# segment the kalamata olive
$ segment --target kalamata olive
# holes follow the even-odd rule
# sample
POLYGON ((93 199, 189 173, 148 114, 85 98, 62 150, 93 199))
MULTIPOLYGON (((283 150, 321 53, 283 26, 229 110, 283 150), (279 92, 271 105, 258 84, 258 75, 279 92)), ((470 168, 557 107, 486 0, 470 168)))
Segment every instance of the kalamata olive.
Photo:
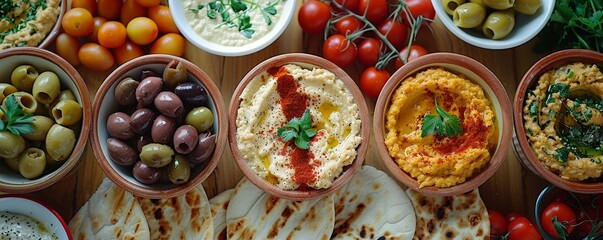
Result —
POLYGON ((71 154, 74 148, 76 139, 74 131, 68 128, 62 126, 58 124, 54 124, 50 129, 46 137, 45 144, 45 148, 47 151, 47 157, 55 161, 62 161, 68 158, 71 154))
POLYGON ((211 156, 214 150, 216 142, 216 136, 215 134, 208 136, 202 132, 199 137, 197 144, 195 148, 191 153, 187 154, 187 158, 189 159, 189 162, 195 164, 204 162, 208 160, 211 156))
POLYGON ((176 128, 176 125, 174 120, 164 115, 159 115, 154 121, 151 130, 151 135, 153 142, 165 144, 170 144, 173 139, 173 135, 176 128))
POLYGON ((7 83, 0 83, 0 102, 2 102, 6 97, 6 96, 10 95, 10 94, 18 91, 18 89, 12 85, 7 83))
POLYGON ((38 103, 33 96, 29 93, 21 91, 22 92, 15 92, 6 97, 2 103, 6 110, 6 104, 8 99, 12 97, 13 95, 18 104, 22 109, 23 113, 27 113, 32 114, 36 112, 38 107, 38 103))
POLYGON ((0 131, 0 158, 14 158, 18 156, 25 148, 25 140, 20 136, 13 134, 8 131, 0 131))
POLYGON ((46 156, 43 150, 36 148, 28 148, 19 155, 18 166, 19 173, 24 177, 30 179, 37 178, 42 175, 46 167, 46 156))
POLYGON ((3 158, 6 165, 12 170, 17 173, 19 172, 18 165, 18 155, 17 157, 9 158, 3 158))
POLYGON ((164 70, 163 75, 163 79, 166 85, 171 88, 187 80, 187 76, 188 76, 186 67, 180 62, 175 62, 177 61, 173 60, 168 64, 167 64, 164 70))
POLYGON ((186 103, 196 107, 203 105, 208 99, 208 95, 206 91, 203 87, 198 84, 190 82, 186 82, 178 85, 174 90, 174 93, 180 97, 186 103))
POLYGON ((187 114, 185 119, 185 123, 191 125, 196 128, 198 132, 204 132, 208 130, 213 124, 213 116, 211 110, 205 107, 197 107, 192 110, 187 114))
POLYGON ((132 105, 136 103, 136 98, 135 96, 136 90, 140 83, 132 78, 129 77, 124 79, 119 82, 115 89, 114 96, 117 103, 124 106, 132 105))
POLYGON ((154 100, 155 107, 164 115, 168 117, 174 118, 182 115, 183 111, 184 111, 184 107, 182 102, 178 96, 172 92, 167 91, 163 91, 156 96, 154 100))
POLYGON ((145 184, 152 184, 156 183, 159 179, 161 174, 162 169, 160 168, 154 168, 150 167, 143 162, 139 161, 134 164, 133 170, 133 174, 134 178, 141 182, 145 184))
POLYGON ((23 134, 23 137, 29 140, 38 141, 44 141, 49 130, 55 122, 53 120, 45 116, 39 115, 35 115, 34 117, 33 115, 33 120, 31 123, 34 129, 34 131, 27 134, 23 134))
POLYGON ((155 143, 151 143, 143 146, 141 153, 139 155, 141 160, 147 165, 154 168, 159 168, 165 166, 171 162, 174 156, 174 152, 169 146, 162 144, 155 143))
POLYGON ((50 104, 59 96, 61 89, 59 78, 54 72, 49 71, 45 71, 38 75, 33 85, 32 90, 32 94, 39 103, 44 104, 50 104))
POLYGON ((130 116, 122 112, 117 112, 110 114, 107 120, 107 129, 110 135, 111 136, 119 139, 126 140, 132 138, 135 134, 130 127, 130 116))
POLYGON ((174 148, 177 153, 183 154, 187 154, 191 152, 195 147, 198 141, 198 134, 196 130, 193 126, 189 125, 183 125, 176 129, 174 134, 173 141, 174 148))
POLYGON ((158 77, 147 77, 142 80, 136 89, 135 93, 137 102, 139 107, 147 106, 152 103, 157 94, 162 91, 163 85, 163 80, 158 77))
POLYGON ((72 100, 66 99, 68 100, 63 100, 57 103, 51 111, 53 117, 57 123, 62 125, 67 126, 73 125, 79 123, 82 117, 82 109, 81 105, 77 102, 72 100))
POLYGON ((138 152, 142 152, 142 150, 143 146, 148 145, 146 144, 152 143, 152 139, 150 135, 148 134, 144 134, 146 135, 139 135, 137 138, 136 144, 137 150, 138 152))
POLYGON ((155 113, 151 110, 147 108, 139 108, 131 114, 130 119, 130 129, 135 133, 143 135, 144 134, 148 133, 151 128, 153 121, 155 117, 155 113))
POLYGON ((141 78, 139 79, 144 79, 148 77, 157 77, 158 75, 157 73, 151 70, 143 70, 141 74, 141 78))
POLYGON ((166 167, 160 168, 160 174, 158 182, 161 183, 171 183, 171 182, 168 175, 167 166, 166 167))
POLYGON ((11 84, 21 91, 31 92, 35 79, 39 76, 38 72, 33 66, 27 65, 21 65, 14 69, 11 75, 11 84))
POLYGON ((108 138, 106 141, 107 149, 112 160, 119 165, 124 166, 131 166, 135 164, 139 159, 138 152, 133 148, 123 141, 116 138, 108 138))
POLYGON ((183 156, 178 154, 177 153, 174 159, 171 163, 167 165, 167 170, 169 181, 175 184, 181 184, 185 183, 189 180, 191 172, 191 167, 188 160, 183 156))

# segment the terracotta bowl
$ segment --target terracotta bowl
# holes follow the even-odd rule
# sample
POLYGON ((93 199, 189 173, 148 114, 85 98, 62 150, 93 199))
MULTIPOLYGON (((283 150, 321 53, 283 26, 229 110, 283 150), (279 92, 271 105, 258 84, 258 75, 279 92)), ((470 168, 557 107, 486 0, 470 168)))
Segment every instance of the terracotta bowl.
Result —
POLYGON ((312 55, 300 53, 293 53, 276 56, 266 60, 258 65, 246 74, 235 90, 231 99, 229 111, 230 112, 229 125, 230 130, 229 134, 230 148, 234 159, 238 166, 247 178, 253 182, 259 188, 268 193, 277 197, 293 200, 305 200, 327 195, 335 191, 347 183, 355 173, 361 166, 368 148, 370 133, 370 122, 368 109, 361 92, 353 80, 349 77, 347 73, 328 60, 312 55), (343 172, 337 177, 330 187, 323 189, 285 190, 279 188, 256 174, 245 161, 242 157, 237 146, 237 133, 236 120, 240 103, 241 102, 240 95, 254 77, 271 68, 282 66, 289 63, 296 64, 303 67, 312 68, 322 68, 334 73, 336 77, 342 80, 351 92, 360 111, 361 125, 360 134, 362 141, 356 149, 357 155, 352 164, 343 168, 343 172))
POLYGON ((157 54, 152 54, 136 58, 120 66, 108 75, 100 87, 94 99, 93 106, 91 144, 98 163, 107 176, 114 182, 121 187, 137 196, 154 199, 170 198, 187 192, 205 180, 213 171, 219 162, 227 139, 227 120, 224 102, 219 90, 211 79, 198 67, 189 61, 179 57, 157 54), (210 158, 205 162, 192 166, 189 180, 182 184, 163 183, 145 184, 134 178, 131 167, 124 167, 115 163, 109 155, 106 141, 110 136, 107 129, 107 120, 109 115, 120 110, 125 111, 116 101, 114 96, 115 88, 122 79, 129 77, 140 81, 142 70, 151 70, 161 75, 166 65, 173 60, 182 62, 188 71, 188 81, 200 84, 205 89, 209 96, 209 100, 205 104, 212 112, 214 120, 211 132, 216 134, 216 142, 214 150, 210 158))
POLYGON ((61 10, 56 23, 47 36, 40 44, 39 47, 42 48, 48 48, 52 45, 59 34, 61 29, 61 24, 63 17, 63 16, 69 7, 68 4, 71 1, 65 0, 61 0, 61 10))
POLYGON ((26 216, 38 221, 43 224, 50 234, 52 234, 58 238, 56 239, 72 239, 71 233, 65 220, 48 204, 42 200, 25 195, 15 194, 8 194, 0 196, 0 212, 6 211, 14 214, 18 214, 26 216))
POLYGON ((573 192, 589 194, 596 193, 603 193, 603 181, 595 182, 577 182, 564 179, 555 173, 549 170, 536 156, 527 140, 522 111, 528 90, 535 87, 541 75, 548 71, 570 63, 577 62, 596 64, 601 67, 603 64, 603 54, 594 51, 575 49, 559 51, 546 56, 534 64, 524 75, 520 83, 516 92, 513 105, 514 109, 513 116, 515 120, 514 148, 523 165, 529 169, 535 174, 546 180, 552 184, 562 189, 573 192))
POLYGON ((450 196, 465 193, 478 187, 491 177, 501 165, 506 157, 507 152, 511 139, 512 129, 511 104, 504 88, 496 76, 486 67, 475 60, 465 56, 453 53, 432 53, 412 61, 397 70, 388 81, 381 92, 376 104, 373 125, 377 148, 386 168, 396 179, 414 190, 425 194, 437 196, 450 196), (448 188, 430 187, 419 188, 418 181, 401 169, 391 156, 384 142, 385 136, 385 122, 387 111, 390 105, 390 98, 404 79, 417 73, 432 67, 440 67, 450 72, 462 75, 480 86, 492 104, 498 130, 498 145, 486 166, 463 183, 448 188))
POLYGON ((52 185, 73 171, 77 166, 88 139, 91 120, 91 106, 89 93, 84 81, 77 71, 67 61, 55 54, 44 49, 32 47, 20 47, 0 51, 0 60, 3 66, 0 70, 0 82, 10 81, 11 72, 18 66, 22 64, 28 64, 34 66, 39 72, 46 71, 51 71, 57 74, 60 80, 62 89, 71 89, 82 108, 82 115, 81 123, 72 127, 76 134, 76 142, 73 150, 70 156, 57 168, 49 167, 41 177, 30 180, 23 177, 19 174, 7 168, 3 160, 0 169, 0 191, 12 193, 26 193, 40 190, 52 185))

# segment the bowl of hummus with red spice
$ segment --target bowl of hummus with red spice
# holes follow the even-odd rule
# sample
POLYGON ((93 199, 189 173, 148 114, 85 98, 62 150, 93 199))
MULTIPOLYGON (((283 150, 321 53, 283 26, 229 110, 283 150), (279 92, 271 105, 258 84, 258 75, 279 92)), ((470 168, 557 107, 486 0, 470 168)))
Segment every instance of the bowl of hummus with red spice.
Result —
POLYGON ((480 63, 465 56, 451 53, 435 53, 415 60, 399 69, 386 84, 377 101, 374 118, 374 129, 378 149, 386 167, 400 181, 414 190, 433 195, 447 196, 465 193, 476 188, 493 175, 505 158, 512 134, 511 106, 505 90, 495 75, 480 63))
POLYGON ((15 47, 28 46, 46 48, 54 41, 59 32, 60 21, 64 12, 66 11, 66 1, 60 0, 3 0, 0 9, 0 50, 15 47))
POLYGON ((360 91, 352 79, 341 69, 325 59, 312 55, 296 53, 277 56, 260 63, 245 76, 233 94, 230 107, 230 147, 236 162, 246 177, 263 190, 279 197, 295 200, 308 199, 326 195, 333 192, 347 182, 361 165, 367 150, 369 135, 369 120, 367 107, 360 91))

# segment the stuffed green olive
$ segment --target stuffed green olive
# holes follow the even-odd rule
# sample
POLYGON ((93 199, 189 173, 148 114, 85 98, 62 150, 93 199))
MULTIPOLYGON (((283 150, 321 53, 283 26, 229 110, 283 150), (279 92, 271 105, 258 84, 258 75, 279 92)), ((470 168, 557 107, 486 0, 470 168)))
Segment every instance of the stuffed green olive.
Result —
POLYGON ((487 17, 482 26, 482 31, 486 37, 493 39, 501 39, 509 35, 514 27, 515 23, 515 15, 513 9, 508 9, 506 10, 493 12, 487 17))

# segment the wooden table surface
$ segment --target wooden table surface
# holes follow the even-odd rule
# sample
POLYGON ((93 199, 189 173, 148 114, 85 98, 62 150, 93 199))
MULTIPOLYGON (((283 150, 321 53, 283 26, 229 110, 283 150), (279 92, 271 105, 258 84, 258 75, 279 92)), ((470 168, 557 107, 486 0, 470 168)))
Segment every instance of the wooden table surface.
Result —
MULTIPOLYGON (((212 55, 201 50, 189 43, 184 57, 195 63, 211 77, 221 91, 227 108, 233 92, 241 78, 258 63, 272 56, 284 53, 297 52, 307 52, 319 55, 320 36, 304 36, 297 21, 297 16, 294 16, 288 28, 278 40, 263 50, 251 55, 240 57, 224 57, 212 55)), ((484 64, 498 77, 505 87, 511 102, 517 85, 528 68, 541 57, 531 52, 532 41, 517 48, 506 50, 486 50, 467 44, 453 35, 436 19, 431 25, 433 29, 433 35, 425 31, 420 37, 422 45, 432 52, 455 52, 471 57, 484 64)), ((497 209, 503 213, 516 212, 525 214, 532 218, 534 203, 539 192, 547 183, 526 169, 517 161, 514 151, 510 146, 506 159, 501 167, 493 177, 480 187, 481 195, 488 208, 497 209)), ((98 165, 89 143, 82 156, 77 170, 49 188, 29 194, 47 201, 52 206, 68 221, 96 190, 105 175, 98 165)), ((243 175, 234 162, 230 150, 226 147, 220 163, 213 173, 203 184, 209 198, 227 189, 233 188, 243 175)), ((92 72, 80 67, 78 68, 88 87, 92 99, 107 73, 92 72)), ((364 162, 383 170, 373 137, 364 162)), ((358 79, 361 67, 357 65, 345 69, 354 79, 358 79)), ((366 98, 372 116, 375 99, 366 98)))

